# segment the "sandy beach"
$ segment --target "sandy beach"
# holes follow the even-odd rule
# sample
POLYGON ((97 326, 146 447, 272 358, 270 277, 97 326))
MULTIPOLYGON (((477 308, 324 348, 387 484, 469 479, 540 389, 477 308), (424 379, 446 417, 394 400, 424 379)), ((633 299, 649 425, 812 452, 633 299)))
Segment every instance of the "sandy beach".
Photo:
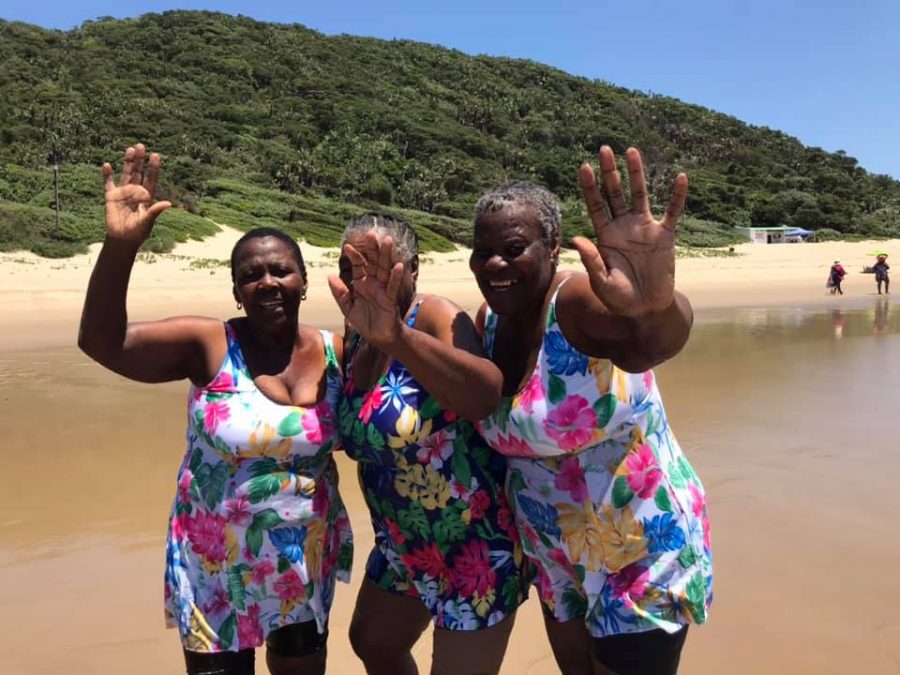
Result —
MULTIPOLYGON (((826 273, 834 260, 840 260, 849 273, 844 282, 846 302, 875 292, 873 275, 862 275, 862 268, 873 263, 872 251, 900 252, 900 240, 884 242, 834 242, 772 245, 746 244, 736 246, 734 257, 682 257, 676 263, 676 285, 689 296, 696 309, 727 307, 775 306, 822 303, 832 299, 825 290, 826 273)), ((85 287, 100 245, 95 243, 87 254, 56 260, 44 259, 27 252, 0 253, 0 304, 8 316, 17 316, 16 329, 0 333, 0 350, 26 346, 53 346, 74 344, 85 287)), ((178 314, 198 314, 225 318, 235 314, 227 262, 240 231, 224 226, 219 234, 204 240, 179 244, 170 254, 142 254, 133 271, 129 297, 130 319, 149 319, 178 314)), ((420 292, 442 294, 472 312, 482 300, 468 268, 469 250, 461 248, 453 253, 425 253, 419 286, 420 292)), ((301 310, 301 320, 314 325, 336 328, 341 322, 326 283, 327 275, 335 273, 338 250, 302 245, 310 280, 309 298, 301 310)), ((569 251, 561 255, 562 268, 580 268, 576 253, 569 251)))
MULTIPOLYGON (((866 384, 898 363, 898 311, 888 298, 878 305, 873 276, 860 273, 876 249, 900 256, 900 241, 736 246, 734 257, 683 257, 676 262, 677 286, 691 298, 699 323, 685 353, 660 369, 660 380, 672 424, 707 488, 712 513, 717 599, 708 625, 691 630, 681 672, 700 675, 774 673, 900 673, 900 624, 894 615, 900 594, 889 572, 900 563, 895 527, 900 511, 895 480, 900 462, 885 446, 858 441, 858 428, 868 431, 890 414, 897 397, 878 399, 866 384), (848 271, 843 298, 829 295, 824 286, 829 267, 837 258, 848 271), (874 322, 886 339, 873 339, 871 307, 882 307, 874 322), (865 337, 867 353, 849 351, 865 337)), ((0 304, 5 318, 0 336, 0 420, 5 431, 0 478, 0 567, 6 575, 0 590, 0 645, 6 657, 1 672, 17 675, 50 673, 146 675, 181 672, 177 636, 163 628, 161 586, 166 518, 183 449, 184 383, 141 386, 106 372, 74 349, 83 295, 98 246, 87 254, 64 260, 44 260, 28 253, 0 253, 0 304)), ((140 257, 133 274, 128 309, 133 320, 181 314, 235 316, 226 261, 239 232, 225 227, 215 238, 180 245, 170 254, 140 257)), ((351 462, 340 456, 341 489, 350 510, 356 543, 353 582, 339 587, 331 622, 329 673, 363 675, 345 636, 373 534, 351 462)), ((520 611, 501 675, 549 675, 557 671, 544 635, 538 603, 533 597, 520 611)), ((419 291, 443 294, 473 312, 481 300, 468 268, 468 250, 425 255, 419 291)), ((302 245, 310 279, 309 298, 300 310, 302 322, 335 329, 342 323, 325 281, 336 269, 337 250, 302 245)), ((416 647, 416 659, 426 673, 431 640, 426 635, 416 647)), ((578 268, 576 255, 564 253, 563 265, 578 268)))

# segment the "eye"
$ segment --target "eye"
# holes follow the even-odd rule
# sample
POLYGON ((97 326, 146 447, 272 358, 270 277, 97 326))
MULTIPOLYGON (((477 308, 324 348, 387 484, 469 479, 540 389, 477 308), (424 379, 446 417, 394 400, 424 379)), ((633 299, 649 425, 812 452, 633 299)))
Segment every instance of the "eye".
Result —
POLYGON ((527 247, 524 243, 516 243, 509 246, 505 249, 505 256, 513 258, 518 257, 523 254, 527 247))

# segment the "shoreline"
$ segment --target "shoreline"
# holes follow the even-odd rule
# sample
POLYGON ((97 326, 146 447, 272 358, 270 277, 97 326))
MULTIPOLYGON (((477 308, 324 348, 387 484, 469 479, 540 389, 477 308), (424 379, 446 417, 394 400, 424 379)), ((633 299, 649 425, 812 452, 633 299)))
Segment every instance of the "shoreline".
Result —
MULTIPOLYGON (((850 308, 862 305, 876 296, 873 276, 860 271, 873 260, 870 251, 900 252, 900 240, 885 242, 833 242, 765 245, 748 243, 735 246, 735 256, 701 256, 676 259, 676 288, 686 294, 696 311, 753 307, 818 306, 838 304, 850 308), (833 261, 839 259, 848 271, 842 296, 831 296, 825 289, 825 278, 833 261)), ((83 297, 100 244, 93 244, 88 253, 65 259, 45 259, 28 252, 0 252, 0 302, 13 329, 0 333, 0 352, 75 344, 83 297)), ((129 319, 150 320, 176 315, 197 314, 226 319, 236 314, 227 264, 231 248, 242 232, 223 225, 219 233, 204 240, 178 244, 170 254, 142 254, 133 269, 129 295, 129 319)), ((450 253, 424 253, 419 292, 439 294, 454 300, 467 311, 474 314, 482 300, 468 267, 469 250, 461 248, 450 253)), ((339 329, 343 322, 326 284, 328 275, 336 273, 338 249, 317 247, 301 243, 310 282, 310 297, 301 308, 301 322, 332 330, 339 329)), ((573 251, 563 252, 560 269, 581 269, 580 261, 573 251)))

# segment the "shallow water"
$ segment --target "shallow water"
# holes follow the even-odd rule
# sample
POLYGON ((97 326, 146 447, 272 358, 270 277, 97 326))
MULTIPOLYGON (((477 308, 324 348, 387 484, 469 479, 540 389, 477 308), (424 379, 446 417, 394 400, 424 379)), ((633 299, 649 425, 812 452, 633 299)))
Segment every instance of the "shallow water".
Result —
MULTIPOLYGON (((891 420, 900 413, 897 373, 900 368, 900 306, 873 299, 848 310, 813 308, 733 310, 700 313, 687 349, 657 373, 674 430, 707 488, 712 519, 717 595, 708 625, 690 632, 682 673, 900 673, 899 585, 893 576, 900 563, 897 431, 891 420)), ((0 637, 5 673, 180 673, 177 635, 162 628, 161 586, 166 519, 183 446, 185 385, 137 385, 106 372, 71 348, 0 352, 0 419, 4 433, 0 479, 0 637)), ((371 535, 351 464, 341 458, 342 488, 351 510, 358 547, 353 585, 340 587, 331 629, 329 673, 363 673, 346 641, 346 628, 371 535)), ((521 611, 502 673, 542 675, 555 672, 534 598, 521 611)), ((428 639, 416 648, 420 663, 427 662, 428 639)))

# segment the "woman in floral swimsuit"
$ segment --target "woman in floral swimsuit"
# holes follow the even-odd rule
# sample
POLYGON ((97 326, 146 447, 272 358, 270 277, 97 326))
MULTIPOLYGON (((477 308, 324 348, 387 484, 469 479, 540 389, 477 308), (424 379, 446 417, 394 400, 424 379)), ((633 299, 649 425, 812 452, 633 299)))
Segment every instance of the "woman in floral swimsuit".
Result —
POLYGON ((167 623, 180 630, 188 674, 251 675, 254 671, 254 648, 266 643, 268 671, 277 675, 304 675, 325 673, 327 623, 336 579, 347 580, 352 553, 349 520, 337 490, 336 469, 331 451, 336 439, 334 412, 341 391, 342 342, 333 335, 298 323, 299 307, 308 285, 301 252, 295 241, 278 230, 266 228, 249 232, 236 243, 231 259, 234 298, 247 315, 224 323, 216 319, 188 316, 136 323, 126 320, 126 292, 135 255, 169 202, 152 202, 161 160, 139 145, 126 151, 120 186, 115 186, 110 165, 105 165, 107 237, 89 283, 78 344, 90 357, 121 375, 144 383, 189 379, 187 447, 169 525, 165 586, 167 623))
POLYGON ((504 374, 503 403, 478 426, 488 443, 510 461, 506 487, 527 558, 534 564, 548 635, 560 669, 567 675, 612 671, 619 675, 669 675, 676 672, 688 624, 705 622, 711 594, 709 531, 702 485, 674 439, 650 367, 678 353, 688 338, 693 317, 687 299, 674 290, 674 227, 685 203, 686 177, 679 175, 667 215, 658 223, 650 213, 639 152, 630 148, 627 155, 634 204, 626 205, 611 149, 600 150, 603 195, 588 164, 581 168, 581 185, 597 237, 597 245, 582 237, 574 241, 586 269, 585 273, 556 272, 560 243, 560 212, 554 196, 531 183, 510 183, 484 194, 476 208, 473 252, 469 263, 486 301, 478 317, 486 351, 504 374))
POLYGON ((338 415, 343 448, 359 463, 359 477, 376 534, 350 630, 351 644, 370 674, 403 675, 417 672, 410 649, 430 622, 435 625, 432 673, 498 673, 518 606, 528 590, 521 573, 522 551, 502 487, 506 469, 506 459, 489 449, 470 421, 487 415, 500 401, 501 373, 485 358, 471 319, 458 307, 444 298, 415 294, 418 264, 416 235, 405 220, 369 213, 352 221, 345 232, 340 277, 330 278, 331 289, 352 330, 347 346, 345 389, 338 415))

